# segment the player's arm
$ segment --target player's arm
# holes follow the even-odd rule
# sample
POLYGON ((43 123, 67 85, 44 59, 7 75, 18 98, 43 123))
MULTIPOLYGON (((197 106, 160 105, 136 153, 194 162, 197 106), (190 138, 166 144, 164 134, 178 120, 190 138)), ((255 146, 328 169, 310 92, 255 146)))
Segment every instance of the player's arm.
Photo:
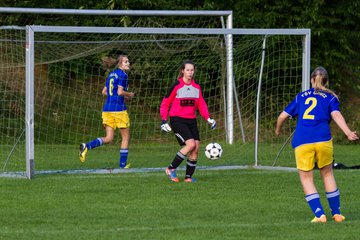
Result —
POLYGON ((107 96, 107 87, 105 86, 102 91, 102 95, 107 96))
POLYGON ((275 130, 275 134, 278 136, 280 135, 283 123, 289 118, 293 118, 297 116, 298 116, 297 99, 298 96, 297 95, 284 110, 278 117, 275 130))
POLYGON ((168 96, 163 98, 163 99, 160 106, 160 114, 162 121, 160 126, 162 131, 167 132, 171 132, 172 130, 170 126, 167 122, 167 120, 169 108, 174 98, 175 94, 171 94, 168 96))
POLYGON ((176 86, 180 83, 177 81, 169 88, 167 93, 163 99, 160 105, 160 115, 163 121, 167 121, 168 113, 170 106, 172 103, 176 95, 176 86))
POLYGON ((206 120, 207 120, 211 117, 210 116, 207 105, 202 95, 202 92, 200 92, 199 102, 198 107, 200 115, 206 120))
POLYGON ((201 90, 200 95, 198 108, 201 116, 206 120, 213 130, 216 128, 217 124, 215 119, 210 118, 210 116, 206 102, 203 97, 202 92, 201 90))
POLYGON ((340 111, 334 111, 330 113, 332 118, 339 127, 345 134, 348 138, 349 140, 353 141, 359 139, 359 138, 356 133, 356 131, 351 131, 348 126, 345 120, 340 111))
POLYGON ((282 126, 286 119, 290 117, 290 116, 287 112, 283 111, 278 117, 276 125, 275 133, 277 136, 280 135, 282 126))
POLYGON ((120 96, 122 96, 126 98, 127 99, 131 99, 133 98, 135 94, 133 92, 129 92, 125 91, 123 87, 120 85, 118 85, 117 95, 118 94, 120 96))

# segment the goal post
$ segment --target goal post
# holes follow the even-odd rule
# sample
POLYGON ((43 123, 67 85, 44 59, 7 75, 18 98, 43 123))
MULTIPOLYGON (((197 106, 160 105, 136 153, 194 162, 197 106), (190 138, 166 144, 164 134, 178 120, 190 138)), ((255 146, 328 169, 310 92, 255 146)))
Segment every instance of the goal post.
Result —
MULTIPOLYGON (((270 166, 283 143, 291 133, 295 124, 291 122, 285 126, 285 137, 275 138, 273 132, 276 117, 290 98, 303 89, 309 80, 310 52, 310 29, 260 29, 186 28, 147 28, 135 27, 123 28, 52 26, 31 25, 26 27, 26 64, 24 85, 26 89, 24 120, 26 127, 26 135, 24 142, 26 149, 26 176, 31 179, 35 174, 62 172, 91 172, 95 169, 114 171, 117 165, 119 136, 114 143, 91 151, 85 164, 80 164, 78 157, 78 144, 103 135, 101 124, 101 110, 104 99, 101 95, 101 90, 105 81, 106 73, 101 64, 101 57, 116 49, 128 52, 132 68, 129 74, 130 87, 137 97, 128 104, 131 122, 131 139, 129 161, 133 162, 135 168, 160 168, 165 166, 178 148, 172 135, 167 135, 160 132, 159 123, 159 105, 169 86, 175 81, 182 61, 189 58, 195 62, 196 68, 195 79, 202 85, 211 115, 218 121, 218 128, 212 132, 202 118, 198 119, 201 138, 204 147, 208 142, 218 142, 222 145, 224 152, 220 161, 206 161, 201 149, 199 158, 202 166, 270 166), (263 55, 263 39, 266 38, 266 51, 263 55), (241 118, 231 111, 241 111, 241 118), (259 153, 255 162, 255 151, 259 153), (237 125, 241 120, 243 127, 237 125), (255 133, 256 126, 260 130, 255 133)), ((291 148, 282 150, 279 162, 282 166, 294 166, 289 161, 291 148)), ((0 82, 0 91, 8 91, 9 87, 8 82, 0 82)), ((1 143, 8 134, 5 129, 1 129, 1 143)), ((12 118, 1 116, 3 122, 11 122, 12 118)), ((3 171, 17 171, 9 167, 3 171)), ((3 40, 9 39, 0 34, 3 40)), ((19 168, 20 162, 14 169, 19 168)))
POLYGON ((26 90, 25 99, 26 97, 25 104, 25 125, 26 133, 25 137, 26 155, 26 177, 30 179, 33 178, 35 169, 34 168, 34 106, 35 108, 34 101, 34 71, 35 67, 34 62, 34 53, 35 55, 34 49, 35 45, 34 38, 34 32, 28 26, 26 29, 26 67, 25 72, 26 76, 26 80, 25 85, 26 83, 25 92, 26 90))

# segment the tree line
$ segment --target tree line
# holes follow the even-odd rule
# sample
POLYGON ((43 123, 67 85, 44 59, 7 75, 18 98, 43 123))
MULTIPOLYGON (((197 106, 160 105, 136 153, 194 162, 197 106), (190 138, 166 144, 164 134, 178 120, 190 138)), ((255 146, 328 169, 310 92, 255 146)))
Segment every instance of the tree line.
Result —
MULTIPOLYGON (((38 0, 29 1, 11 0, 3 0, 1 6, 6 7, 49 8, 80 9, 136 10, 233 10, 234 28, 310 28, 312 32, 311 47, 311 64, 312 68, 318 65, 324 66, 329 72, 334 87, 341 91, 341 86, 351 86, 360 90, 359 80, 360 72, 360 27, 360 3, 356 0, 315 0, 311 1, 301 0, 297 1, 289 0, 278 1, 268 0, 226 0, 222 1, 200 0, 174 0, 170 1, 156 0, 101 0, 97 1, 79 0, 75 1, 71 0, 48 1, 38 0)), ((65 25, 73 25, 77 18, 67 17, 62 20, 65 25)), ((113 21, 102 21, 103 26, 114 26, 113 21)), ((47 24, 60 20, 56 17, 46 19, 47 24)), ((126 17, 116 19, 126 25, 126 17)))
MULTIPOLYGON (((320 65, 328 70, 330 77, 330 87, 337 92, 344 102, 360 101, 360 53, 360 3, 356 0, 315 0, 311 1, 301 0, 296 1, 290 0, 277 1, 271 0, 226 0, 222 1, 202 0, 173 0, 169 1, 159 0, 101 0, 97 1, 87 0, 67 0, 51 1, 35 0, 31 1, 9 0, 0 1, 0 7, 50 8, 75 9, 96 9, 119 10, 233 10, 233 28, 311 28, 311 70, 320 65)), ((131 20, 126 16, 106 19, 85 17, 80 20, 75 16, 68 16, 61 18, 57 16, 33 16, 31 18, 47 24, 78 25, 88 25, 93 24, 105 26, 127 26, 131 20)), ((30 16, 23 15, 16 17, 4 14, 8 17, 1 16, 0 25, 16 25, 30 16)), ((182 21, 186 24, 190 22, 185 16, 182 21)), ((170 18, 163 21, 174 21, 170 18)))

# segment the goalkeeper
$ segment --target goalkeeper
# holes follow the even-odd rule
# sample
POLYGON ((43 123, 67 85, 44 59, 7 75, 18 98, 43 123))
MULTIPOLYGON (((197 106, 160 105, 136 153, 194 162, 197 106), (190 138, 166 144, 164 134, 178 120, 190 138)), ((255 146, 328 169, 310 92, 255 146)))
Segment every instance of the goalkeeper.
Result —
POLYGON ((295 151, 296 164, 307 203, 315 216, 311 222, 315 223, 327 221, 322 205, 320 201, 320 197, 316 189, 313 178, 313 170, 316 160, 323 181, 327 199, 332 213, 332 218, 337 222, 341 222, 346 219, 340 212, 340 192, 337 187, 333 172, 333 143, 329 125, 332 118, 346 135, 349 140, 353 141, 358 139, 356 132, 350 130, 340 112, 339 105, 339 101, 336 95, 326 87, 328 84, 328 75, 326 70, 322 67, 318 67, 312 72, 311 79, 312 88, 303 92, 298 94, 295 98, 278 117, 275 134, 279 135, 284 121, 290 117, 298 117, 295 133, 292 141, 292 145, 295 151))
POLYGON ((107 67, 111 66, 115 63, 116 69, 109 73, 104 87, 102 91, 103 95, 108 96, 103 107, 102 118, 104 128, 106 132, 106 136, 97 138, 87 143, 80 143, 80 161, 85 163, 87 151, 114 141, 113 140, 115 131, 118 127, 120 130, 122 141, 121 139, 119 166, 121 168, 128 168, 130 164, 127 164, 128 153, 128 149, 130 138, 130 122, 125 103, 125 100, 129 100, 134 97, 134 93, 128 91, 128 77, 126 73, 130 68, 130 63, 128 57, 125 53, 121 53, 117 56, 116 60, 110 57, 106 57, 102 59, 104 63, 107 67))
POLYGON ((186 164, 185 182, 195 182, 195 178, 192 178, 196 168, 200 141, 199 131, 197 125, 196 114, 196 110, 199 110, 200 114, 210 125, 212 129, 216 129, 216 121, 210 117, 206 103, 202 95, 202 90, 199 84, 193 79, 195 68, 194 63, 187 59, 183 64, 177 81, 171 86, 166 96, 164 97, 160 106, 160 114, 162 119, 161 130, 167 132, 174 131, 176 139, 182 147, 176 154, 174 159, 166 169, 166 173, 172 182, 179 182, 176 172, 177 167, 188 157, 186 164), (170 117, 170 126, 167 122, 168 114, 170 117))

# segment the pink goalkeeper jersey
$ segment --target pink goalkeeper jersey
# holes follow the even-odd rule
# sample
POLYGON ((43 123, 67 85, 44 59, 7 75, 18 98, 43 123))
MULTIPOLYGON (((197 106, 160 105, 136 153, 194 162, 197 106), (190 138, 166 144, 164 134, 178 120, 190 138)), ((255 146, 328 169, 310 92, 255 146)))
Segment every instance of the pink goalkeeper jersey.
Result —
POLYGON ((170 117, 174 117, 174 116, 183 118, 192 119, 196 119, 196 110, 199 109, 200 114, 206 121, 210 116, 208 110, 207 105, 202 95, 202 91, 200 85, 196 83, 192 78, 190 84, 186 84, 181 76, 178 80, 169 90, 167 95, 164 97, 160 106, 160 113, 162 120, 167 120, 168 113, 170 117))

